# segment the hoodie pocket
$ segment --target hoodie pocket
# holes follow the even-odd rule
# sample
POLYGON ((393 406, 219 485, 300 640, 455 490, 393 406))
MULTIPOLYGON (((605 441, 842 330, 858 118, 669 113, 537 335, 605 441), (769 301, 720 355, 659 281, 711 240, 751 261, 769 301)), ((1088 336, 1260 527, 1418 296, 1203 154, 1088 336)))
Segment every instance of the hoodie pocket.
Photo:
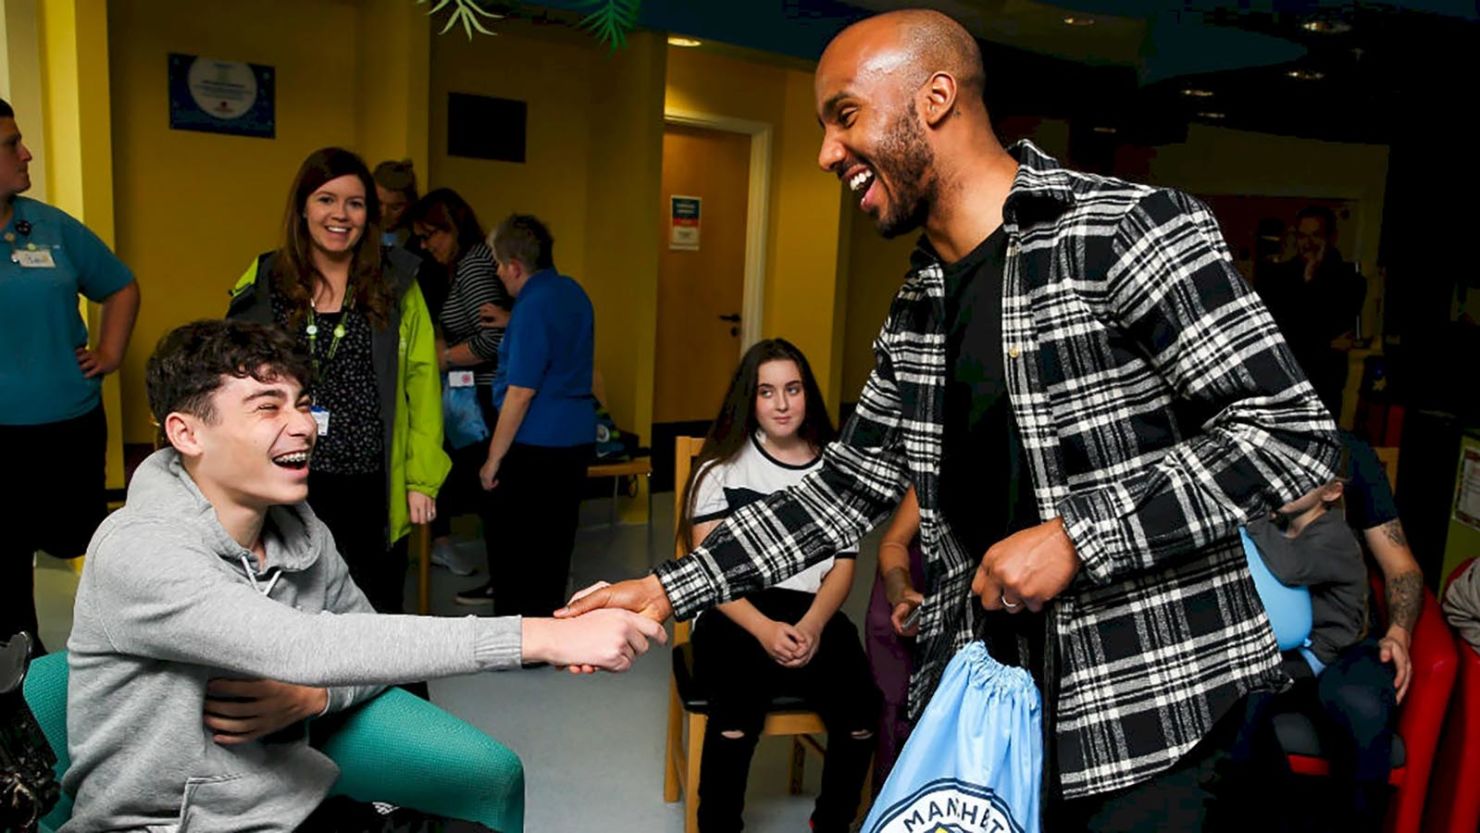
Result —
POLYGON ((242 779, 242 775, 223 775, 217 776, 188 778, 184 789, 176 833, 202 833, 232 829, 233 821, 244 808, 240 806, 244 797, 236 782, 242 779))

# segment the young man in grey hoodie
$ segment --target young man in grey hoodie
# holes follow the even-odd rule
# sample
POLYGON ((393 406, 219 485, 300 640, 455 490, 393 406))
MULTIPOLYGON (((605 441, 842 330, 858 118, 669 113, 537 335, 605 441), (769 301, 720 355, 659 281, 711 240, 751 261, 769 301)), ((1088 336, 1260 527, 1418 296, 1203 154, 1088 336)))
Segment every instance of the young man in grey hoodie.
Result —
POLYGON ((305 718, 345 709, 377 695, 388 684, 541 663, 622 671, 663 632, 643 616, 614 612, 569 621, 527 618, 444 618, 376 615, 336 552, 331 535, 306 505, 308 468, 317 432, 305 386, 307 362, 288 337, 270 328, 241 322, 202 320, 166 334, 147 365, 150 407, 168 445, 142 463, 130 483, 127 505, 104 523, 93 537, 76 601, 69 660, 68 731, 72 762, 63 786, 77 801, 66 831, 318 831, 319 809, 339 774, 333 762, 309 745, 300 725, 305 718))

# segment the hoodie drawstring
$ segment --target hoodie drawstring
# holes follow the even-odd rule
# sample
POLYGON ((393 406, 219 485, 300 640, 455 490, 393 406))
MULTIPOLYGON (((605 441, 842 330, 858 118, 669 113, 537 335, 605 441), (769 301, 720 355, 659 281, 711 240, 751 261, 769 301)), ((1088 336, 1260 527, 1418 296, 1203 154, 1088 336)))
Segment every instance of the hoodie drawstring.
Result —
POLYGON ((270 571, 271 577, 264 589, 259 582, 257 575, 252 567, 247 554, 242 554, 240 558, 245 571, 254 588, 267 597, 269 596, 282 574, 281 568, 275 567, 270 571))

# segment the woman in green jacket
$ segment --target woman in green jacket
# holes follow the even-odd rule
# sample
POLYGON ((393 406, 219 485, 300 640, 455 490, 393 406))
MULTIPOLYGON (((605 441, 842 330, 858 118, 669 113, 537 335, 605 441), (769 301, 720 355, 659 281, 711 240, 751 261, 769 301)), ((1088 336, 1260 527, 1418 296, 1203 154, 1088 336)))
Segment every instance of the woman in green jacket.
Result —
POLYGON ((413 523, 427 523, 435 517, 435 498, 451 464, 443 448, 441 398, 433 325, 415 277, 421 260, 401 249, 380 247, 380 206, 371 174, 359 156, 339 148, 324 148, 309 155, 300 168, 289 195, 282 247, 255 259, 233 289, 228 316, 277 325, 295 337, 311 359, 313 410, 320 432, 311 463, 309 504, 329 527, 355 581, 380 613, 401 613, 407 557, 402 542, 413 523))

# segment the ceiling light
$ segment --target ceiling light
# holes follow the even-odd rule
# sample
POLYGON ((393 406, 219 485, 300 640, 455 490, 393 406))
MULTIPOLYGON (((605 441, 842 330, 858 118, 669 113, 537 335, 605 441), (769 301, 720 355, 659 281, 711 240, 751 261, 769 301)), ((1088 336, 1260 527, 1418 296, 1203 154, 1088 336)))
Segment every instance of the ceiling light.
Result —
POLYGON ((1195 88, 1186 88, 1182 90, 1182 95, 1193 98, 1211 98, 1215 94, 1210 90, 1195 88))
POLYGON ((697 47, 702 45, 702 41, 691 38, 679 36, 668 36, 667 43, 672 46, 681 47, 697 47))
POLYGON ((1226 114, 1222 112, 1209 111, 1195 113, 1197 117, 1209 120, 1222 120, 1226 118, 1226 114))
POLYGON ((1096 22, 1094 18, 1086 17, 1068 16, 1063 19, 1063 24, 1073 27, 1082 27, 1093 26, 1096 22))
POLYGON ((1337 20, 1320 19, 1306 22, 1301 25, 1302 29, 1309 32, 1321 34, 1341 34, 1351 31, 1351 25, 1345 22, 1337 20))
POLYGON ((1095 133, 1111 135, 1115 134, 1118 132, 1117 128, 1109 126, 1097 126, 1092 129, 1095 133))
POLYGON ((1292 79, 1303 81, 1317 81, 1325 78, 1325 73, 1316 70, 1298 69, 1294 69, 1286 72, 1286 76, 1292 79))

